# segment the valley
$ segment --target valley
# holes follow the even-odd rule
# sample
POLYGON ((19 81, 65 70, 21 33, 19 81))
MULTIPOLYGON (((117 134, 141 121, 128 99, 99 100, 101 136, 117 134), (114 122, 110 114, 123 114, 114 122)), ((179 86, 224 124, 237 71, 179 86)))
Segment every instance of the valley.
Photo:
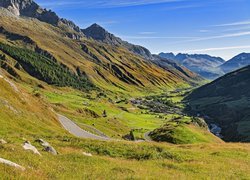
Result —
MULTIPOLYGON (((115 139, 110 141, 102 141, 87 139, 76 138, 65 130, 57 123, 47 126, 39 127, 41 121, 52 118, 43 114, 39 117, 47 119, 39 119, 31 125, 27 119, 23 119, 22 126, 25 130, 30 125, 30 132, 21 130, 19 126, 13 126, 14 119, 7 116, 4 121, 2 114, 1 117, 8 133, 1 131, 1 137, 7 141, 7 144, 2 144, 0 150, 1 157, 8 159, 26 168, 26 170, 22 171, 0 164, 0 171, 4 173, 2 178, 18 178, 16 177, 49 179, 54 178, 58 179, 101 178, 123 178, 124 176, 134 178, 141 178, 143 175, 153 179, 157 175, 159 179, 174 178, 182 178, 189 177, 198 179, 204 176, 205 173, 207 177, 219 177, 248 178, 249 162, 248 154, 250 145, 237 143, 233 144, 223 142, 214 136, 209 134, 208 130, 201 129, 197 125, 190 123, 191 118, 187 118, 178 119, 179 114, 163 115, 165 114, 153 112, 159 108, 147 109, 148 102, 144 104, 145 107, 141 109, 125 101, 121 98, 117 99, 114 96, 115 103, 110 103, 109 97, 100 97, 95 100, 96 93, 87 94, 70 88, 59 88, 46 86, 42 89, 33 89, 26 85, 17 83, 18 90, 26 93, 29 98, 29 104, 32 99, 39 102, 46 102, 57 112, 71 118, 80 127, 85 130, 95 134, 91 129, 86 128, 85 123, 98 129, 106 135, 115 139), (178 134, 173 134, 174 143, 185 143, 182 145, 175 145, 168 143, 164 143, 123 140, 121 136, 131 132, 136 139, 143 137, 145 132, 153 130, 162 126, 163 124, 176 126, 177 122, 179 129, 173 131, 178 134), (54 156, 46 152, 42 148, 35 140, 43 138, 56 148, 58 155, 54 156), (21 145, 24 138, 29 140, 39 150, 42 155, 41 157, 22 149, 21 145), (88 108, 91 110, 85 111, 83 115, 80 109, 88 108), (107 117, 102 117, 103 109, 106 110, 107 117), (6 124, 6 119, 12 119, 12 124, 6 124), (237 163, 242 165, 238 168, 234 168, 237 163), (220 167, 223 161, 227 166, 220 167), (228 172, 224 172, 230 168, 234 171, 228 172), (88 157, 82 153, 92 154, 88 157), (177 121, 172 121, 174 117, 177 121), (128 111, 124 112, 126 107, 128 111), (20 139, 20 131, 22 134, 20 139), (197 137, 194 142, 194 137, 197 137), (196 143, 192 145, 189 143, 196 143)), ((170 100, 178 109, 182 109, 180 101, 183 97, 183 93, 179 91, 170 93, 168 101, 162 101, 168 105, 170 100)), ((158 101, 166 96, 166 94, 136 97, 129 100, 141 99, 144 101, 158 101)), ((10 93, 15 90, 11 87, 7 89, 10 93)), ((34 113, 34 107, 28 110, 34 113)), ((164 133, 171 132, 168 128, 164 133)), ((10 87, 6 83, 4 87, 10 87)), ((169 111, 172 111, 172 104, 169 111)), ((12 113, 8 111, 9 116, 12 113)), ((15 104, 15 108, 19 107, 15 104)))
MULTIPOLYGON (((145 47, 127 42, 95 23, 83 29, 70 20, 62 18, 54 12, 42 7, 32 0, 0 0, 0 179, 205 179, 249 179, 250 149, 249 117, 250 97, 249 81, 250 69, 249 53, 243 53, 226 62, 223 58, 203 54, 180 54, 167 53, 153 54, 145 47)), ((149 35, 149 31, 140 34, 149 35)))

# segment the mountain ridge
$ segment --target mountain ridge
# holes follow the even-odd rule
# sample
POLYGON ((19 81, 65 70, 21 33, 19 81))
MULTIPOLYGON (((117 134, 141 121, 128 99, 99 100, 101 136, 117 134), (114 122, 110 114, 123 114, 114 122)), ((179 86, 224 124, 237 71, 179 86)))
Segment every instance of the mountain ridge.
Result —
POLYGON ((210 79, 215 79, 220 76, 224 74, 224 72, 222 72, 218 66, 222 65, 226 61, 219 57, 216 57, 205 54, 186 54, 180 53, 176 55, 175 55, 172 53, 160 53, 159 56, 160 56, 167 59, 171 59, 184 66, 190 70, 200 75, 205 78, 210 79))
POLYGON ((52 25, 60 27, 60 26, 64 26, 76 32, 77 33, 72 33, 68 35, 73 39, 79 39, 85 36, 82 33, 80 28, 73 22, 69 20, 61 18, 54 12, 50 10, 45 9, 39 6, 35 1, 31 0, 0 0, 0 7, 4 8, 11 12, 12 13, 17 16, 23 16, 33 18, 35 18, 43 22, 48 23, 52 25))
POLYGON ((221 69, 226 73, 232 72, 232 71, 245 67, 243 66, 247 66, 250 65, 250 53, 244 53, 246 52, 242 53, 241 53, 237 55, 220 66, 221 69))
POLYGON ((197 76, 185 69, 190 76, 189 76, 173 67, 166 68, 164 69, 149 61, 122 47, 117 47, 83 37, 81 40, 73 40, 75 39, 65 37, 69 31, 65 29, 42 23, 38 20, 29 19, 20 17, 15 19, 11 16, 6 16, 4 11, 0 11, 1 14, 0 19, 1 21, 0 26, 4 29, 1 33, 0 40, 5 43, 11 43, 11 45, 17 45, 23 48, 27 47, 33 50, 43 54, 61 63, 72 71, 78 74, 87 74, 88 78, 93 82, 104 88, 115 86, 118 91, 134 87, 139 88, 146 86, 156 89, 162 87, 172 88, 177 85, 193 83, 197 76), (51 41, 52 38, 55 41, 51 41))
POLYGON ((137 45, 132 44, 122 40, 121 38, 117 37, 113 34, 110 33, 98 24, 95 23, 85 29, 82 29, 82 31, 87 37, 110 45, 117 46, 122 46, 129 50, 130 51, 147 59, 153 59, 152 55, 150 51, 144 47, 137 45))

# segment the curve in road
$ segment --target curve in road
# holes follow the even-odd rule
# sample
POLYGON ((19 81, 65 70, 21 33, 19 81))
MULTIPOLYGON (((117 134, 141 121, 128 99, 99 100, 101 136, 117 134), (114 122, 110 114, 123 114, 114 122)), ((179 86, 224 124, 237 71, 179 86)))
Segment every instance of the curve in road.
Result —
POLYGON ((66 117, 62 115, 58 114, 58 117, 59 121, 65 129, 73 135, 77 137, 91 139, 101 140, 106 141, 111 140, 110 138, 106 137, 99 136, 86 131, 82 129, 78 126, 72 121, 66 117))

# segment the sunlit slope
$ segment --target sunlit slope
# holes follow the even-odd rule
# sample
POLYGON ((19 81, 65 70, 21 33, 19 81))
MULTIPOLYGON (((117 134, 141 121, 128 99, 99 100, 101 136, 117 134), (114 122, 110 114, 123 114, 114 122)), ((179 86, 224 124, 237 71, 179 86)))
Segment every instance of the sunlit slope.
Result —
POLYGON ((149 62, 121 47, 112 46, 85 39, 79 40, 73 40, 66 37, 67 31, 58 28, 42 22, 32 19, 13 17, 6 12, 1 10, 0 23, 1 28, 0 35, 1 42, 7 43, 21 47, 29 48, 46 55, 65 65, 78 74, 86 74, 91 81, 99 87, 111 90, 124 91, 122 90, 130 91, 137 89, 147 88, 155 90, 161 88, 174 89, 172 88, 187 86, 196 80, 200 80, 197 76, 184 68, 181 71, 173 67, 165 70, 149 62))
POLYGON ((16 138, 20 139, 22 138, 37 137, 37 138, 41 137, 50 136, 54 134, 60 135, 63 130, 60 125, 57 121, 57 117, 51 108, 39 98, 35 94, 25 93, 27 92, 13 81, 6 77, 1 75, 0 78, 0 114, 0 136, 3 138, 9 138, 7 139, 16 138))

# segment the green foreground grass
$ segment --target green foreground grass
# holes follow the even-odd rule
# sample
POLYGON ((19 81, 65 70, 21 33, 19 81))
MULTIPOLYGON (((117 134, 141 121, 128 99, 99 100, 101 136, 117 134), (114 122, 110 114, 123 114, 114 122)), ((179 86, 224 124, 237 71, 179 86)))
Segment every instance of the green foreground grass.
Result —
POLYGON ((11 140, 8 145, 0 146, 0 151, 1 157, 9 159, 27 168, 24 172, 0 164, 1 178, 6 179, 90 179, 183 179, 249 179, 250 164, 249 149, 249 145, 245 144, 210 144, 188 145, 174 145, 155 143, 151 143, 115 142, 102 142, 73 138, 69 137, 59 137, 48 140, 58 151, 60 155, 54 156, 43 152, 39 149, 42 153, 42 157, 33 154, 22 149, 20 144, 11 140), (83 152, 93 153, 93 157, 83 156, 83 152))

